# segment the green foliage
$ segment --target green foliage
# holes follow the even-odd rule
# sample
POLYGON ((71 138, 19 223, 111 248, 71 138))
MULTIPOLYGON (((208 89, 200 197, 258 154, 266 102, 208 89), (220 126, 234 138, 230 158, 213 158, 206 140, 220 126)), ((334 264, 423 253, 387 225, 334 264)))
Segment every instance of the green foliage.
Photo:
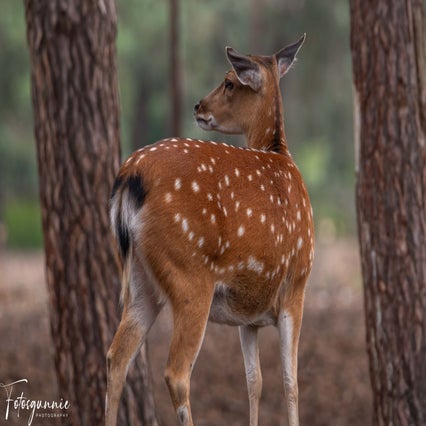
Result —
POLYGON ((41 216, 38 202, 27 200, 15 200, 8 203, 5 207, 4 216, 7 235, 7 246, 11 248, 22 248, 29 249, 40 248, 43 243, 41 224, 41 216))
POLYGON ((0 194, 7 196, 17 192, 23 195, 36 195, 36 175, 35 156, 32 132, 32 115, 30 95, 30 79, 29 62, 26 44, 25 31, 25 19, 23 2, 12 0, 2 0, 0 8, 0 63, 1 69, 0 80, 0 194))

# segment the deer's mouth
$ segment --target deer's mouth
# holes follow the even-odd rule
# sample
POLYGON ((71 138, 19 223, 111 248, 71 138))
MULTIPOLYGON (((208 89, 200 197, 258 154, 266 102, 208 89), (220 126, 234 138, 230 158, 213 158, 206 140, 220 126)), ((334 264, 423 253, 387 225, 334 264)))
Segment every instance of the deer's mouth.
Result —
POLYGON ((207 116, 204 116, 200 114, 196 114, 195 118, 198 126, 202 129, 205 130, 210 131, 208 130, 213 130, 217 127, 214 118, 211 114, 207 116))

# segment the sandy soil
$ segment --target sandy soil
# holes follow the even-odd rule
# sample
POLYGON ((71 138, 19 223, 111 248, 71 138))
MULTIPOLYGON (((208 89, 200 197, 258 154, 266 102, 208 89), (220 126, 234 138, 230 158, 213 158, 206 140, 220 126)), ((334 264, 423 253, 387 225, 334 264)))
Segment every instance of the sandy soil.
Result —
MULTIPOLYGON (((315 426, 363 426, 371 424, 371 401, 364 333, 364 320, 358 252, 355 242, 350 240, 341 240, 321 244, 317 247, 315 263, 307 291, 299 357, 299 389, 301 424, 315 426)), ((30 399, 59 400, 55 379, 49 328, 47 291, 44 282, 42 253, 20 253, 0 252, 0 383, 8 383, 25 377, 30 382, 18 385, 30 399)), ((209 324, 205 340, 192 376, 192 404, 194 420, 197 425, 209 426, 232 425, 248 425, 248 405, 242 357, 236 328, 209 324)), ((260 347, 263 378, 263 391, 260 409, 260 426, 286 425, 277 331, 269 327, 260 331, 260 347)), ((149 335, 149 350, 155 384, 155 397, 162 426, 176 425, 163 375, 171 330, 168 311, 163 311, 149 335)), ((17 419, 15 410, 5 421, 6 389, 0 389, 0 425, 26 425, 28 421, 26 411, 17 419)), ((59 420, 34 418, 32 425, 59 425, 59 420)))

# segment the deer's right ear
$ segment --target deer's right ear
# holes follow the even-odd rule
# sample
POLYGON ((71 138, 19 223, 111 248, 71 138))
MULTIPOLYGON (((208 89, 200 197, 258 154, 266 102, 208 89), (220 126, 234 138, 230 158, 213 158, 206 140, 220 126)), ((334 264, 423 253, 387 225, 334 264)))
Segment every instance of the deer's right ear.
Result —
POLYGON ((259 67, 257 63, 253 61, 247 56, 240 54, 230 47, 226 47, 226 53, 227 57, 239 80, 242 84, 248 86, 255 91, 257 91, 261 88, 262 80, 262 76, 259 67))

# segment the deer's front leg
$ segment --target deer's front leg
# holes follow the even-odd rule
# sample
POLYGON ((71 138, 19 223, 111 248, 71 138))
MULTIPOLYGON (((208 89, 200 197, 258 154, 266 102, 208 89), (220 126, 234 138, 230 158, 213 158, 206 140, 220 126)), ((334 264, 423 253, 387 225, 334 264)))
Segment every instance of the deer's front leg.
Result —
POLYGON ((239 331, 241 346, 243 354, 249 399, 250 409, 250 426, 257 426, 258 424, 259 403, 262 390, 262 379, 259 356, 258 341, 258 328, 251 326, 240 326, 239 331))

